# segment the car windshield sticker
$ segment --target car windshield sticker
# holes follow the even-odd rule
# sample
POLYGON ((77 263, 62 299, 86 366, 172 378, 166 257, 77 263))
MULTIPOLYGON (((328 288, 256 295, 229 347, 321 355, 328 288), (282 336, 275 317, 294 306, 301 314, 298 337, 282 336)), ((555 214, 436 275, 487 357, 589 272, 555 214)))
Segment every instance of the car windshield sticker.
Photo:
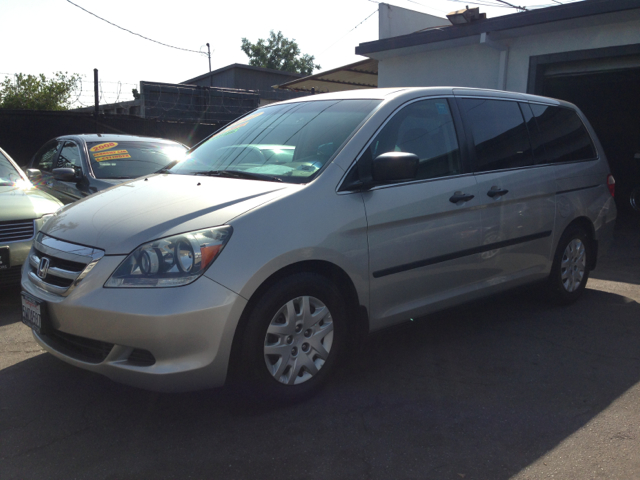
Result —
POLYGON ((98 161, 99 157, 100 157, 107 155, 111 155, 126 154, 130 153, 126 150, 117 150, 113 151, 109 150, 110 151, 106 151, 93 153, 94 158, 98 161))
POLYGON ((96 145, 91 148, 90 147, 90 152, 97 152, 110 149, 118 145, 118 143, 116 142, 106 142, 108 143, 104 143, 96 145))
POLYGON ((247 125, 249 121, 262 115, 265 112, 261 112, 242 119, 240 121, 233 124, 228 127, 220 133, 213 136, 218 137, 224 136, 235 133, 241 128, 247 125))
POLYGON ((102 156, 94 159, 98 162, 100 162, 108 160, 113 160, 120 159, 131 158, 131 155, 127 154, 117 154, 119 155, 114 155, 102 156))

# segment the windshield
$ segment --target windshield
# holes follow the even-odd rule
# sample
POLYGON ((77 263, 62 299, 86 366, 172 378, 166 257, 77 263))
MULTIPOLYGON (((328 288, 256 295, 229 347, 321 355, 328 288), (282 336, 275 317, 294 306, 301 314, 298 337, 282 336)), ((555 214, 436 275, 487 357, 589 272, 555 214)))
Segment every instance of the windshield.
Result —
POLYGON ((184 145, 149 141, 123 142, 113 142, 87 143, 91 165, 96 178, 103 179, 113 179, 134 178, 150 174, 184 159, 186 150, 184 145))
POLYGON ((4 155, 0 151, 0 186, 12 186, 19 183, 19 182, 23 181, 22 177, 20 174, 4 155))
POLYGON ((320 170, 374 108, 379 104, 380 100, 322 100, 266 107, 238 120, 210 138, 190 153, 185 161, 171 168, 171 173, 186 174, 211 174, 231 176, 231 172, 243 172, 232 176, 263 180, 276 180, 291 183, 306 183, 320 170))

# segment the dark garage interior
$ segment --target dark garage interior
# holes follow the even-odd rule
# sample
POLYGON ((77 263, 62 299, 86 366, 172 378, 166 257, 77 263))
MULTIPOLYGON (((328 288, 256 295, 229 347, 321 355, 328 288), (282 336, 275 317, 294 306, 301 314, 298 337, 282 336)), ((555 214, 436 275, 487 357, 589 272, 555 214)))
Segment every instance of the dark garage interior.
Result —
POLYGON ((543 95, 566 100, 575 104, 584 112, 595 130, 603 146, 616 181, 616 202, 619 210, 630 211, 629 196, 632 190, 640 185, 640 68, 624 68, 624 69, 595 72, 545 76, 541 90, 543 95))

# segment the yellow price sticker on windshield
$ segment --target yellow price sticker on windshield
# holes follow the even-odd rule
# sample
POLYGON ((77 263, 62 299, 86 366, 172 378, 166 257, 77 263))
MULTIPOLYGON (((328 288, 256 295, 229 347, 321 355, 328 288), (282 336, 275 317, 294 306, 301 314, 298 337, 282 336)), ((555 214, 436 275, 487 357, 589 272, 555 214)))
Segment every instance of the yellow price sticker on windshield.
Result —
POLYGON ((98 163, 103 161, 120 159, 131 158, 131 156, 127 154, 120 154, 118 155, 114 155, 102 156, 95 159, 98 163))
POLYGON ((110 149, 113 148, 119 144, 116 142, 107 142, 97 145, 94 146, 88 151, 93 152, 97 152, 110 149))
POLYGON ((93 153, 94 158, 96 158, 96 160, 100 157, 107 155, 128 154, 128 150, 114 150, 116 151, 108 150, 110 151, 106 151, 93 153))

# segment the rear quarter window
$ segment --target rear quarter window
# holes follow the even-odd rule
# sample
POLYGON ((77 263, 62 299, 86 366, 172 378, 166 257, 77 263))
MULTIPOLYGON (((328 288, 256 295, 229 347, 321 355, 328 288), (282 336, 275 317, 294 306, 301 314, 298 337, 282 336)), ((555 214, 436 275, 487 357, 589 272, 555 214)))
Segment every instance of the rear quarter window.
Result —
POLYGON ((596 158, 596 150, 584 125, 575 111, 568 108, 536 104, 530 104, 537 128, 537 132, 532 131, 532 137, 536 137, 536 163, 557 163, 587 160, 596 158))

